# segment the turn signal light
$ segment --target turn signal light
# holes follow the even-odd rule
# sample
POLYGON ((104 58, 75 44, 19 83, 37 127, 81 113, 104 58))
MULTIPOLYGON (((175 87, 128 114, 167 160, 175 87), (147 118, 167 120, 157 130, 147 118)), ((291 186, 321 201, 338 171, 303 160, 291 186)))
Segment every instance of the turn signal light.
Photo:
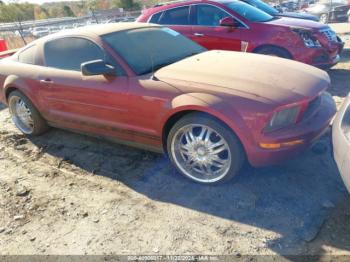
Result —
POLYGON ((292 140, 294 141, 290 141, 281 143, 259 143, 260 147, 266 149, 278 149, 284 147, 288 147, 303 144, 304 142, 304 140, 292 140))

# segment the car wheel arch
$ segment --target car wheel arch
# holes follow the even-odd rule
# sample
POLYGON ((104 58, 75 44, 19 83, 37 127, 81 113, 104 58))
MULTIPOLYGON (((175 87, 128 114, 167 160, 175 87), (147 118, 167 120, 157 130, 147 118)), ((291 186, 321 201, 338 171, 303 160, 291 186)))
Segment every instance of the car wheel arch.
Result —
POLYGON ((27 87, 26 83, 16 75, 10 75, 5 79, 3 87, 4 93, 4 97, 7 104, 8 102, 8 98, 10 93, 17 90, 25 95, 33 104, 37 109, 38 107, 39 109, 37 100, 35 99, 35 95, 31 92, 29 87, 27 87))
POLYGON ((283 47, 277 45, 269 44, 263 44, 258 46, 253 49, 252 53, 257 53, 261 50, 267 48, 273 48, 281 50, 287 54, 288 54, 289 58, 288 56, 289 59, 294 59, 292 54, 289 51, 289 50, 283 47))
POLYGON ((8 99, 11 92, 19 90, 17 91, 21 91, 16 87, 11 85, 12 86, 7 87, 5 90, 5 100, 8 104, 8 99))
MULTIPOLYGON (((197 97, 193 94, 186 94, 184 98, 183 104, 173 107, 170 111, 165 117, 162 123, 164 123, 161 133, 164 152, 166 152, 166 143, 168 135, 171 129, 178 120, 187 115, 193 113, 200 113, 210 117, 214 118, 219 121, 230 129, 237 137, 241 143, 246 154, 247 135, 245 131, 246 129, 240 127, 244 124, 242 118, 238 119, 236 118, 237 122, 235 121, 229 121, 224 115, 219 108, 211 104, 207 101, 192 99, 197 97), (187 95, 190 95, 191 99, 193 103, 189 103, 187 95), (245 135, 242 134, 245 133, 245 135)), ((215 99, 219 98, 213 95, 207 94, 201 94, 215 99)), ((237 112, 230 111, 233 115, 237 115, 237 112)))
POLYGON ((4 82, 3 87, 4 93, 6 100, 7 101, 9 94, 13 91, 17 90, 27 95, 25 90, 26 89, 25 86, 26 86, 23 80, 21 80, 18 76, 14 75, 10 75, 8 76, 7 76, 4 82))

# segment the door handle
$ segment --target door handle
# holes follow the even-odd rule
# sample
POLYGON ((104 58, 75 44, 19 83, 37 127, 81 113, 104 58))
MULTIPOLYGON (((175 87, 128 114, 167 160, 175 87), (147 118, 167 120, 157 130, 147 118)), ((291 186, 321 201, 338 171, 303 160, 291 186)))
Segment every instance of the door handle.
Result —
POLYGON ((203 37, 205 35, 202 33, 194 33, 194 36, 203 37))
POLYGON ((42 79, 41 78, 40 83, 47 84, 51 84, 54 82, 50 79, 42 79))

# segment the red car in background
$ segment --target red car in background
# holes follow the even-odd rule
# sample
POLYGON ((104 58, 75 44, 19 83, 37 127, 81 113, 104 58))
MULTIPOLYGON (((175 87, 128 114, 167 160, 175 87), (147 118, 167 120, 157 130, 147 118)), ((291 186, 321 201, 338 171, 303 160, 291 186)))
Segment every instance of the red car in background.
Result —
POLYGON ((249 52, 272 55, 295 60, 322 68, 328 68, 336 64, 339 60, 343 45, 342 41, 329 26, 316 22, 307 20, 281 17, 274 17, 256 8, 241 1, 231 0, 220 0, 216 1, 200 0, 194 0, 192 1, 172 2, 161 4, 149 9, 145 10, 141 16, 136 20, 139 22, 147 22, 165 25, 179 32, 208 49, 216 49, 249 52))
POLYGON ((0 52, 7 51, 7 45, 5 40, 1 39, 0 40, 0 52))

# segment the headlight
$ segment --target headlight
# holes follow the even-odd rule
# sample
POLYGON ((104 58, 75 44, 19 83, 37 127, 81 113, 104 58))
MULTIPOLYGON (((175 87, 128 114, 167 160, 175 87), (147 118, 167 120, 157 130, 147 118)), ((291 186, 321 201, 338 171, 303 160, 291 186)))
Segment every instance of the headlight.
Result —
POLYGON ((296 107, 292 107, 285 109, 283 109, 274 113, 269 122, 265 128, 264 131, 268 132, 271 131, 285 127, 289 126, 290 125, 295 124, 301 108, 300 106, 294 106, 296 107))
POLYGON ((303 41, 305 46, 309 48, 321 47, 321 45, 319 41, 314 37, 311 31, 304 29, 297 28, 293 28, 292 31, 298 34, 299 36, 303 41))

